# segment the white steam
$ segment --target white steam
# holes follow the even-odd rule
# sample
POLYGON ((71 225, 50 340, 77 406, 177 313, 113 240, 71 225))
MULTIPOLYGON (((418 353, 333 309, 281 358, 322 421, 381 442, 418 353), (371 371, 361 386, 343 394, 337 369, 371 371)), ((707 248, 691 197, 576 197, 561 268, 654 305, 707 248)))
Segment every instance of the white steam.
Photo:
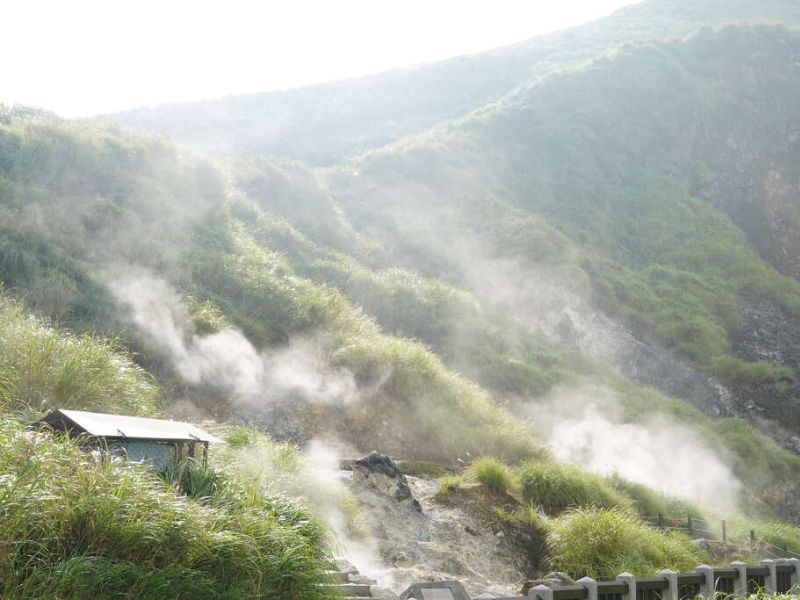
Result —
POLYGON ((620 404, 614 393, 606 388, 587 386, 573 389, 557 388, 540 403, 526 407, 525 412, 535 416, 538 425, 544 430, 539 432, 548 442, 557 458, 603 474, 617 473, 629 480, 644 484, 663 493, 724 511, 734 510, 737 506, 742 486, 722 457, 704 440, 699 432, 674 420, 664 413, 655 413, 640 422, 623 422, 620 404))
POLYGON ((177 293, 163 280, 140 270, 127 278, 110 280, 108 286, 117 301, 125 310, 125 315, 157 350, 170 360, 177 374, 187 383, 208 386, 226 391, 239 400, 255 400, 298 399, 315 403, 347 403, 356 398, 356 382, 350 371, 328 367, 325 357, 325 340, 321 338, 297 338, 286 347, 268 352, 259 352, 240 331, 230 327, 209 335, 199 335, 195 331, 187 310, 177 293))
MULTIPOLYGON (((341 499, 348 497, 349 491, 341 479, 340 465, 341 457, 336 446, 314 439, 307 447, 304 453, 306 467, 321 487, 317 488, 329 492, 324 494, 312 494, 310 500, 319 514, 328 524, 336 535, 341 555, 358 567, 361 572, 378 581, 383 587, 396 588, 394 576, 390 568, 378 558, 380 553, 374 541, 367 532, 362 530, 357 535, 353 530, 354 515, 345 513, 341 499)), ((356 501, 350 496, 352 502, 356 501)))
POLYGON ((300 457, 293 452, 281 452, 281 446, 257 443, 245 448, 227 449, 232 463, 249 479, 255 479, 271 491, 285 494, 291 497, 303 498, 318 517, 324 521, 335 535, 335 550, 337 555, 356 565, 363 574, 375 579, 384 587, 394 588, 396 583, 391 568, 380 560, 380 553, 369 531, 361 524, 358 503, 343 479, 340 466, 343 453, 352 456, 356 454, 355 450, 345 447, 342 443, 318 440, 310 441, 300 457))

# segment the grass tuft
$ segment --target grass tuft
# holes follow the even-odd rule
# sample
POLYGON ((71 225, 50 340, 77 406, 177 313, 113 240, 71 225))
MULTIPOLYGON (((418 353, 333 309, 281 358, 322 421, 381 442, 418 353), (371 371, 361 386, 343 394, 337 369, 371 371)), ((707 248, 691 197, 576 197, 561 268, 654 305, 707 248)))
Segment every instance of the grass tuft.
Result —
POLYGON ((569 508, 593 506, 606 508, 630 506, 631 502, 627 497, 614 489, 599 476, 567 464, 530 461, 520 467, 518 474, 525 502, 536 504, 549 515, 556 515, 569 508))
POLYGON ((437 494, 440 496, 445 496, 459 489, 463 484, 463 477, 456 475, 446 475, 440 479, 440 486, 437 494))
POLYGON ((503 494, 517 487, 517 482, 509 467, 499 460, 493 457, 486 456, 478 459, 471 463, 467 470, 467 477, 483 485, 495 493, 503 494))
POLYGON ((619 574, 626 571, 638 576, 654 576, 660 569, 671 568, 677 571, 691 570, 708 559, 704 552, 692 543, 688 536, 678 533, 664 533, 649 527, 637 516, 627 509, 590 507, 572 509, 549 522, 548 543, 552 568, 569 573, 574 578, 587 576, 599 579, 613 579, 619 574))

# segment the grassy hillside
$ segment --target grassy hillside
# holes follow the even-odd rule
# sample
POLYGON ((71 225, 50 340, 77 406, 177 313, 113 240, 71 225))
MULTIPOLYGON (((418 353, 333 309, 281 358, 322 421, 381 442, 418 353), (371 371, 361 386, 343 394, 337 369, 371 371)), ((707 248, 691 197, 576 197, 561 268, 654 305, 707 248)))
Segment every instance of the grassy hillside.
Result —
POLYGON ((89 594, 101 598, 320 598, 326 597, 319 587, 329 563, 327 532, 302 505, 282 497, 270 496, 254 482, 230 476, 202 494, 181 495, 176 487, 141 466, 97 460, 73 441, 26 429, 24 424, 47 409, 64 407, 140 415, 157 415, 160 389, 116 342, 60 331, 25 313, 19 305, 0 295, 0 510, 0 593, 5 599, 84 598, 89 594))
MULTIPOLYGON (((0 135, 0 146, 8 159, 0 175, 5 186, 0 205, 13 229, 1 254, 4 285, 38 312, 80 329, 122 332, 124 340, 138 350, 141 363, 156 373, 168 388, 184 385, 160 344, 139 332, 112 298, 106 284, 144 267, 164 278, 195 302, 195 307, 219 312, 221 323, 238 327, 258 349, 286 346, 293 337, 326 336, 325 360, 337 368, 352 372, 360 386, 372 390, 358 412, 328 415, 334 408, 319 408, 311 430, 330 418, 345 419, 341 427, 354 429, 355 443, 364 448, 403 449, 415 429, 422 435, 436 424, 435 409, 449 413, 454 427, 450 436, 429 435, 412 449, 421 456, 453 460, 463 452, 491 452, 517 458, 539 453, 539 445, 482 389, 447 369, 427 348, 413 342, 387 336, 338 290, 295 274, 289 262, 271 246, 275 228, 266 215, 238 193, 225 194, 224 174, 209 163, 145 135, 133 135, 99 124, 88 127, 37 113, 30 115, 7 112, 0 135), (97 164, 112 163, 108 171, 121 173, 113 189, 93 184, 97 164), (21 147, 53 165, 43 173, 14 153, 21 147), (63 301, 56 312, 36 294, 39 289, 56 290, 63 301), (386 410, 387 430, 355 426, 360 421, 368 424, 386 410), (28 249, 14 235, 36 244, 28 249), (164 205, 157 218, 149 213, 164 205), (61 154, 55 142, 67 148, 61 154)), ((224 389, 193 389, 198 402, 222 416, 235 412, 235 401, 224 389)), ((301 401, 290 409, 295 415, 310 408, 301 401)), ((283 227, 285 235, 300 237, 288 226, 283 227)), ((270 404, 262 396, 253 407, 270 404)))
MULTIPOLYGON (((495 454, 514 461, 544 454, 540 444, 504 406, 512 398, 536 399, 559 385, 577 385, 584 381, 602 382, 619 393, 627 420, 636 421, 656 410, 707 436, 723 454, 735 456, 736 473, 756 491, 795 476, 797 460, 768 443, 769 453, 751 451, 766 441, 745 426, 709 419, 681 403, 629 383, 604 365, 539 338, 463 288, 470 283, 455 270, 445 279, 448 257, 434 254, 420 235, 407 237, 406 245, 420 243, 410 255, 385 217, 375 217, 374 228, 360 232, 352 225, 366 219, 364 209, 332 197, 302 165, 255 163, 234 166, 233 188, 218 167, 147 135, 132 135, 111 125, 66 123, 48 115, 7 113, 1 139, 7 157, 19 146, 45 157, 55 166, 45 175, 29 174, 20 158, 1 174, 7 190, 2 206, 20 236, 37 242, 36 250, 27 250, 10 237, 2 256, 5 286, 33 308, 78 330, 119 332, 118 344, 131 345, 140 364, 155 374, 166 391, 166 404, 189 393, 196 404, 224 419, 256 418, 280 430, 284 420, 302 438, 330 427, 364 450, 376 448, 408 458, 450 461, 465 455, 495 454), (354 402, 315 402, 292 390, 264 390, 243 404, 229 388, 183 380, 162 344, 132 324, 126 309, 113 299, 106 282, 130 271, 132 265, 148 268, 174 286, 191 322, 183 336, 212 335, 233 325, 259 350, 282 351, 298 339, 315 339, 326 367, 352 374, 356 385, 354 402), (117 188, 93 187, 94 160, 122 173, 117 188), (71 289, 71 293, 57 312, 36 300, 35 289, 71 289), (157 193, 167 205, 158 220, 132 235, 141 211, 155 210, 157 193), (61 194, 74 193, 75 202, 68 205, 61 194), (54 139, 70 151, 60 156, 54 139), (107 213, 109 201, 123 208, 107 213), (29 210, 40 218, 25 220, 29 210), (446 433, 438 424, 447 419, 446 433)), ((589 279, 582 275, 579 246, 541 218, 494 197, 444 207, 449 226, 440 230, 448 238, 464 237, 495 249, 501 256, 569 269, 587 290, 589 279)))

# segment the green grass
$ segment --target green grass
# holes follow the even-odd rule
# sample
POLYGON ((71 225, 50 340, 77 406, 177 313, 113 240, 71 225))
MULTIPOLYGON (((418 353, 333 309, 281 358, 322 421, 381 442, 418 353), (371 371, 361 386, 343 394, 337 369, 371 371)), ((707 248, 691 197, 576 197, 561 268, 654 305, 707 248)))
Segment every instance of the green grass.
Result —
POLYGON ((464 478, 459 475, 446 475, 441 477, 439 482, 440 484, 437 494, 441 496, 445 496, 458 489, 464 484, 464 478))
POLYGON ((444 476, 453 470, 442 465, 428 461, 397 460, 396 463, 400 471, 407 476, 427 478, 439 478, 444 476))
POLYGON ((665 495, 643 485, 626 479, 616 474, 614 474, 605 478, 606 482, 613 488, 630 499, 639 514, 644 517, 657 517, 661 514, 664 518, 677 517, 685 518, 688 514, 694 517, 701 517, 705 512, 699 507, 689 502, 665 495))
POLYGON ((495 493, 504 494, 517 487, 517 482, 511 470, 504 463, 493 457, 486 456, 473 461, 466 470, 466 477, 479 483, 495 493))
POLYGON ((588 576, 598 579, 613 579, 622 572, 628 572, 638 576, 654 576, 659 570, 670 568, 679 571, 689 571, 709 559, 686 535, 674 533, 662 533, 649 527, 630 511, 624 509, 591 507, 573 509, 549 521, 547 539, 552 569, 569 573, 574 578, 588 576))
POLYGON ((134 363, 128 351, 116 341, 88 335, 78 335, 56 329, 43 320, 29 316, 17 303, 0 294, 0 402, 6 396, 5 408, 30 417, 55 408, 75 408, 146 416, 155 414, 162 391, 156 382, 142 369, 134 363))
POLYGON ((522 465, 517 473, 522 489, 524 501, 539 506, 549 515, 556 515, 572 507, 595 507, 606 508, 630 506, 630 500, 623 494, 617 491, 601 477, 571 465, 553 462, 531 461, 522 465))
POLYGON ((406 458, 438 461, 448 464, 465 455, 493 455, 511 461, 537 456, 547 456, 548 452, 531 435, 522 423, 512 417, 510 413, 496 403, 486 390, 446 368, 438 358, 421 345, 382 335, 363 335, 351 339, 333 354, 334 364, 349 368, 360 381, 368 383, 381 382, 381 391, 393 399, 392 405, 385 407, 387 414, 396 424, 413 427, 415 444, 398 449, 406 458), (449 425, 442 429, 441 422, 449 425))
POLYGON ((91 595, 100 598, 145 598, 154 600, 166 597, 219 598, 322 598, 327 596, 317 586, 328 563, 324 530, 302 506, 285 498, 265 496, 259 488, 238 479, 210 489, 201 504, 178 494, 147 469, 134 465, 96 461, 71 441, 62 441, 45 434, 27 432, 13 419, 3 418, 0 422, 0 505, 4 514, 0 524, 0 584, 4 598, 14 599, 51 597, 77 600, 91 595))
POLYGON ((800 529, 795 525, 778 521, 753 521, 740 518, 730 520, 728 524, 728 537, 741 545, 744 551, 749 551, 751 529, 755 534, 756 546, 755 553, 756 557, 762 556, 766 550, 774 555, 783 556, 785 549, 794 554, 800 554, 800 529))
MULTIPOLYGON (((78 335, 49 326, 46 321, 27 315, 20 305, 0 295, 0 514, 0 596, 11 599, 63 598, 77 600, 92 595, 101 598, 323 598, 328 596, 316 584, 325 580, 331 539, 309 509, 285 496, 271 493, 263 480, 243 476, 232 463, 214 462, 209 468, 190 462, 166 482, 144 467, 100 460, 79 449, 77 443, 48 434, 24 431, 23 423, 50 409, 62 407, 155 416, 162 390, 119 343, 84 334, 78 335)), ((273 457, 271 479, 297 468, 297 450, 284 444, 260 444, 273 457)), ((237 427, 228 436, 235 447, 251 449, 261 438, 253 429, 237 427)), ((224 446, 211 449, 213 454, 230 457, 224 446)))

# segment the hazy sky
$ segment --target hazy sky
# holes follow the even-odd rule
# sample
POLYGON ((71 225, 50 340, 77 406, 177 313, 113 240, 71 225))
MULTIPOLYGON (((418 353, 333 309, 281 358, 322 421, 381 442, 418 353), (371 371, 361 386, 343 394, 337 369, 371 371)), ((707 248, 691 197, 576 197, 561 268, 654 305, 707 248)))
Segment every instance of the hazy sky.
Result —
POLYGON ((509 44, 542 33, 572 26, 611 12, 635 0, 480 0, 307 0, 265 1, 225 0, 3 0, 2 7, 0 102, 40 105, 68 116, 81 116, 164 102, 189 100, 278 89, 381 71, 509 44))

